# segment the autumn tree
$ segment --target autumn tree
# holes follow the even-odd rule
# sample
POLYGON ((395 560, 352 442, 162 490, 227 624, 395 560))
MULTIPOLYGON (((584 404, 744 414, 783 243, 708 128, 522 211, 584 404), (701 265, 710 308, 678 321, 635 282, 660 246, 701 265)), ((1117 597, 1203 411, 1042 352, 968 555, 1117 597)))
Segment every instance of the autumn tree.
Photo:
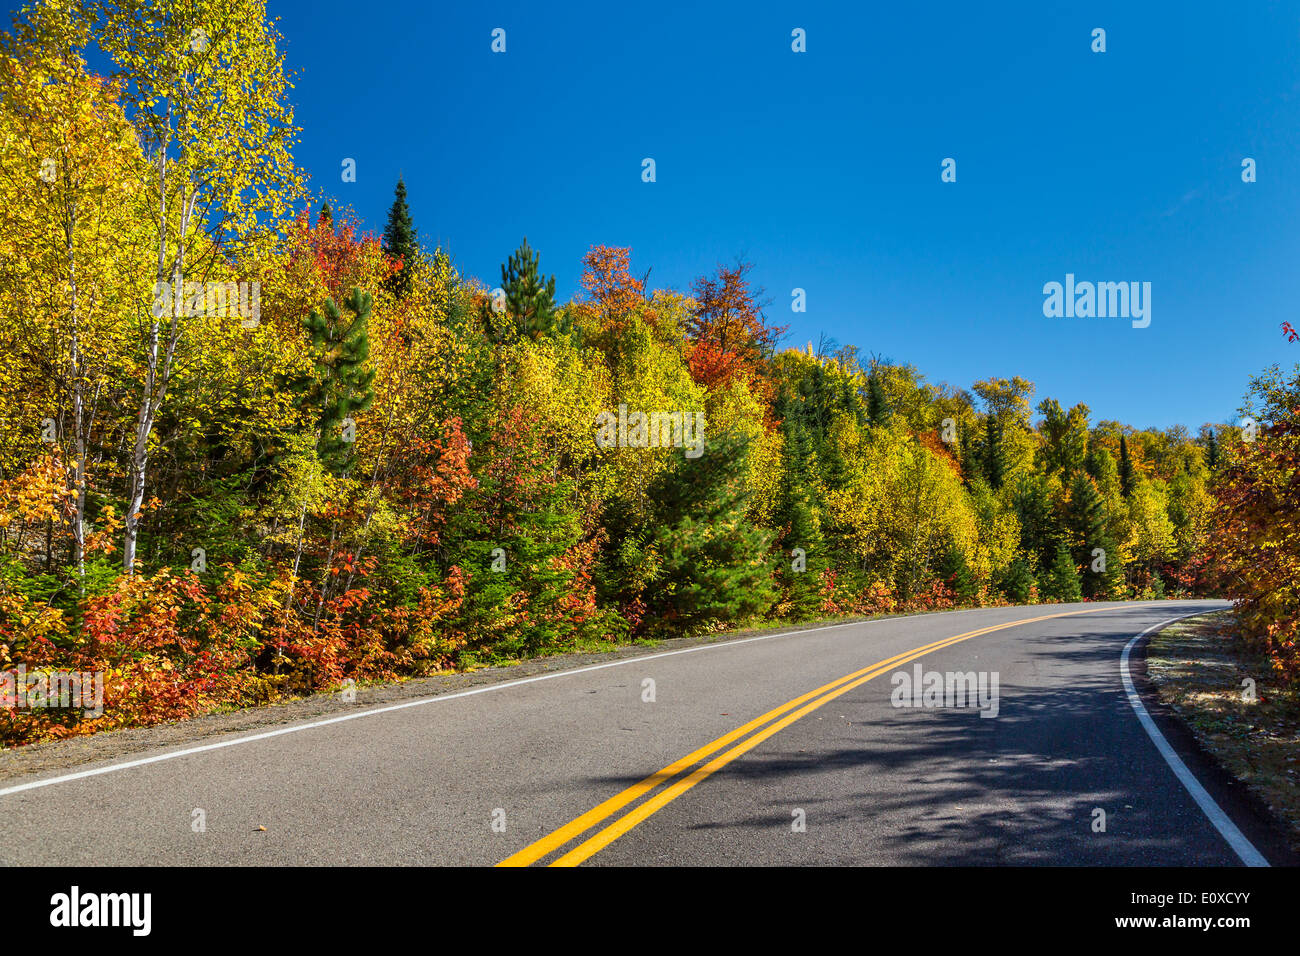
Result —
POLYGON ((134 574, 155 427, 171 384, 185 319, 191 314, 191 281, 207 281, 222 262, 234 256, 251 255, 274 239, 273 225, 303 190, 288 151, 295 131, 277 32, 266 16, 266 0, 200 0, 159 13, 148 0, 82 0, 84 13, 110 68, 149 162, 145 184, 155 225, 153 303, 144 309, 139 403, 128 458, 123 568, 134 574))
POLYGON ((1211 512, 1211 540, 1214 557, 1223 572, 1228 594, 1235 599, 1241 639, 1248 648, 1268 655, 1275 669, 1292 682, 1300 681, 1300 477, 1300 365, 1287 374, 1276 366, 1252 380, 1245 411, 1262 425, 1254 441, 1224 442, 1214 489, 1216 499, 1211 512))
MULTIPOLYGON (((96 432, 128 383, 119 370, 126 360, 117 317, 143 289, 134 276, 145 267, 139 233, 128 214, 138 202, 137 180, 144 166, 136 134, 124 115, 115 86, 87 72, 83 51, 90 41, 90 24, 64 7, 43 4, 31 7, 0 40, 0 134, 8 154, 0 169, 0 284, 8 355, 13 348, 38 350, 45 366, 30 384, 50 398, 32 404, 50 423, 45 440, 55 449, 68 491, 66 521, 70 536, 70 557, 80 589, 84 591, 90 471, 103 450, 94 446, 96 432)), ((40 446, 35 431, 27 442, 15 441, 16 436, 0 435, 7 448, 40 446)), ((21 373, 2 376, 9 385, 21 379, 21 373)))
POLYGON ((692 346, 689 361, 692 377, 707 388, 716 390, 738 376, 749 381, 763 378, 763 364, 785 331, 785 327, 769 326, 762 312, 761 289, 752 288, 750 283, 751 263, 742 261, 733 267, 719 265, 715 274, 697 278, 691 287, 695 304, 687 324, 687 333, 692 346))
POLYGON ((592 247, 584 256, 581 284, 589 299, 587 310, 604 326, 621 321, 626 316, 642 308, 645 301, 644 281, 633 277, 629 271, 630 248, 598 245, 592 247))

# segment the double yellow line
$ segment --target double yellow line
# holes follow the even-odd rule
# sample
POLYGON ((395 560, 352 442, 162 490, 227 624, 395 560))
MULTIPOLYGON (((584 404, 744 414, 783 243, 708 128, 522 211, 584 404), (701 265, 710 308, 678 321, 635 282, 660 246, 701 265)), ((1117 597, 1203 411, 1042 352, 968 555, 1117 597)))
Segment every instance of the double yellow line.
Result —
POLYGON ((589 858, 715 772, 796 721, 840 696, 885 672, 932 652, 987 633, 1035 622, 1114 609, 1096 608, 1041 616, 982 628, 940 640, 875 663, 808 692, 750 721, 683 757, 600 804, 546 836, 500 862, 498 866, 528 866, 557 850, 662 784, 667 783, 687 769, 759 728, 763 729, 700 766, 552 862, 550 866, 576 866, 589 858))

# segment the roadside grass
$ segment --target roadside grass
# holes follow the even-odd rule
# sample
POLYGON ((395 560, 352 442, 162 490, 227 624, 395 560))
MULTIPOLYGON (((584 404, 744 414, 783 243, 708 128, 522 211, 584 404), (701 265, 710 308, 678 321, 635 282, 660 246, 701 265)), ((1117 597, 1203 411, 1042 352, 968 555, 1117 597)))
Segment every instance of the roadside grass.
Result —
POLYGON ((1245 652, 1231 640, 1235 620, 1231 611, 1222 611, 1179 622, 1152 636, 1147 651, 1147 671, 1163 702, 1172 708, 1191 729, 1203 747, 1268 805, 1272 812, 1288 825, 1291 847, 1300 852, 1300 730, 1300 691, 1289 687, 1270 670, 1266 659, 1245 652), (1254 680, 1253 701, 1242 682, 1254 680))

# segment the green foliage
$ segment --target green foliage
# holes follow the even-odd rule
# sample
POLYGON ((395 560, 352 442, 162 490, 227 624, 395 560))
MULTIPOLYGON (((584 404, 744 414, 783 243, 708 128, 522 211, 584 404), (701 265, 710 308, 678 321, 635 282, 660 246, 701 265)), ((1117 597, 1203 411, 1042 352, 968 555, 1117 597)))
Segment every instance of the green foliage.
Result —
POLYGON ((960 603, 968 603, 973 601, 977 594, 977 584, 969 566, 964 552, 959 547, 950 547, 938 569, 940 577, 960 603))
POLYGON ((1029 563, 1025 558, 1017 555, 1000 577, 997 583, 999 589, 1008 600, 1017 604, 1026 604, 1031 602, 1038 586, 1029 563))
MULTIPOLYGON (((545 335, 569 335, 573 329, 571 316, 558 312, 555 300, 555 279, 553 275, 544 280, 539 271, 540 256, 532 250, 525 238, 519 247, 501 267, 501 288, 504 292, 504 317, 507 327, 519 336, 534 340, 545 335)), ((490 300, 483 305, 482 318, 484 325, 496 341, 504 341, 501 326, 490 300)))
MULTIPOLYGON (((1032 381, 992 378, 962 389, 931 385, 913 366, 859 359, 856 347, 779 351, 744 263, 696 280, 690 291, 650 290, 629 272, 630 250, 596 247, 584 258, 583 295, 562 303, 526 239, 501 267, 501 296, 458 274, 445 252, 422 253, 401 179, 380 242, 359 233, 349 211, 324 203, 313 221, 288 151, 294 135, 277 37, 262 0, 233 0, 158 18, 140 4, 91 4, 31 6, 0 47, 0 138, 13 150, 0 202, 0 407, 0 668, 16 662, 115 672, 103 723, 0 723, 0 738, 27 740, 160 720, 297 693, 617 640, 717 630, 764 618, 896 612, 1000 600, 1035 603, 1039 584, 1050 599, 1124 597, 1131 589, 1205 594, 1214 585, 1205 563, 1212 490, 1240 504, 1218 518, 1233 545, 1231 573, 1248 588, 1252 630, 1287 667, 1295 614, 1293 540, 1272 534, 1291 512, 1293 438, 1270 433, 1259 451, 1178 429, 1139 431, 1045 399, 1032 421, 1032 381), (259 283, 261 321, 244 325, 224 310, 161 317, 147 309, 152 280, 259 283), (596 443, 596 417, 616 410, 701 423, 704 453, 669 442, 596 443), (57 184, 29 175, 47 155, 60 157, 57 184), (91 52, 123 83, 100 83, 85 66, 91 52), (212 48, 202 57, 186 42, 194 26, 207 28, 212 48), (58 422, 57 442, 40 439, 44 418, 58 422), (1089 567, 1096 548, 1107 552, 1106 572, 1089 567)), ((1295 407, 1293 387, 1268 386, 1274 420, 1295 407)))
POLYGON ((314 373, 295 382, 300 407, 312 420, 319 436, 319 456, 335 474, 344 474, 350 469, 353 456, 355 422, 349 422, 352 415, 369 409, 374 399, 373 385, 375 370, 366 367, 370 349, 368 329, 373 300, 371 295, 354 288, 344 302, 352 317, 346 323, 341 311, 331 298, 324 301, 324 315, 312 310, 302 324, 310 337, 314 373))
POLYGON ((400 262, 400 268, 388 279, 388 287, 399 298, 406 296, 411 291, 412 274, 419 252, 416 232, 407 202, 407 190, 403 179, 399 177, 395 190, 395 198, 390 208, 383 236, 383 250, 390 259, 400 262))
POLYGON ((1120 435, 1118 471, 1122 495, 1126 498, 1131 496, 1135 481, 1134 470, 1128 447, 1127 436, 1120 435))
POLYGON ((985 422, 985 433, 982 453, 983 475, 990 487, 996 491, 1001 488, 1006 478, 1008 467, 1003 443, 1004 433, 1002 422, 995 416, 989 415, 985 422))
POLYGON ((773 535, 747 521, 748 498, 743 479, 747 446, 732 435, 714 438, 700 459, 678 458, 652 482, 650 498, 656 504, 649 548, 658 556, 658 568, 646 600, 657 630, 679 628, 689 632, 712 626, 739 622, 767 612, 776 599, 767 553, 773 535))
POLYGON ((1070 603, 1082 601, 1082 591, 1077 569, 1068 549, 1061 543, 1050 566, 1042 578, 1041 587, 1042 595, 1045 599, 1061 603, 1070 603))
POLYGON ((880 426, 887 425, 892 415, 888 401, 878 375, 872 373, 868 378, 867 418, 871 424, 880 426))

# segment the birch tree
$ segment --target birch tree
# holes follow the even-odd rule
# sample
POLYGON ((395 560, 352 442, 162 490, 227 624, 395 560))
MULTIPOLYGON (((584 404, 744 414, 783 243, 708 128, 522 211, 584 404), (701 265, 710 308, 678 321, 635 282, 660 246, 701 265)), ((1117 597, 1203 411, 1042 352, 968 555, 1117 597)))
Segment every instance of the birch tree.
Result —
POLYGON ((131 187, 142 166, 135 132, 125 118, 112 85, 88 73, 81 51, 88 42, 87 22, 50 3, 31 8, 0 41, 0 132, 6 160, 0 167, 0 290, 8 335, 43 353, 45 391, 52 403, 44 440, 56 444, 68 491, 66 523, 71 539, 70 557, 80 588, 84 590, 88 477, 94 432, 104 399, 114 394, 122 355, 114 318, 131 293, 129 279, 139 266, 137 236, 124 212, 132 205, 131 187))
POLYGON ((133 574, 148 479, 153 431, 184 348, 185 318, 208 306, 200 286, 217 268, 264 255, 275 237, 273 229, 304 191, 289 153, 296 134, 278 32, 266 16, 266 0, 82 0, 100 49, 113 63, 113 77, 122 84, 124 103, 139 135, 148 162, 146 186, 154 232, 153 301, 140 310, 140 395, 127 462, 127 501, 123 554, 124 569, 133 574))

